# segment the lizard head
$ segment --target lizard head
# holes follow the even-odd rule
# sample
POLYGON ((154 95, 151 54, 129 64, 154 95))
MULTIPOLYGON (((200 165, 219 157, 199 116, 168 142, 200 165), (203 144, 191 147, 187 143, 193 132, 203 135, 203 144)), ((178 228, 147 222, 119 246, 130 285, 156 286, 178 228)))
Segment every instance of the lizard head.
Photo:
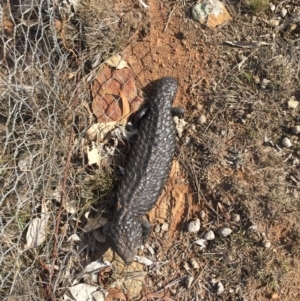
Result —
POLYGON ((107 238, 112 248, 123 260, 129 266, 133 261, 138 249, 142 242, 142 227, 140 222, 136 220, 133 219, 116 224, 111 222, 107 223, 104 227, 104 231, 103 231, 107 238))

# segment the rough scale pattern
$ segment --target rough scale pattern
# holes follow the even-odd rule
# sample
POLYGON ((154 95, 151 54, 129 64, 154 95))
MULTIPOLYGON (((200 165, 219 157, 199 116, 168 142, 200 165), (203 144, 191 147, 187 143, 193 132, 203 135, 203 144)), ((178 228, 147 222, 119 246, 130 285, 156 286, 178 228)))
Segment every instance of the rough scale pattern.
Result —
POLYGON ((166 77, 157 81, 156 94, 149 104, 149 108, 145 117, 142 119, 138 136, 134 143, 130 157, 125 171, 124 178, 117 190, 117 206, 113 221, 104 226, 104 232, 114 251, 119 254, 126 264, 131 264, 138 249, 142 242, 143 221, 141 219, 155 204, 164 186, 169 174, 175 150, 175 145, 176 131, 171 112, 172 103, 177 90, 177 83, 175 79, 170 77, 166 77))

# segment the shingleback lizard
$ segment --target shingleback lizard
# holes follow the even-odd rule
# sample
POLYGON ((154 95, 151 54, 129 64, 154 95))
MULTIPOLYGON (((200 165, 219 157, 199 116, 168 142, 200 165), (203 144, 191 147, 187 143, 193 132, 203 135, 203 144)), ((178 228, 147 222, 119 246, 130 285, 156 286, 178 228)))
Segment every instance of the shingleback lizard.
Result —
POLYGON ((148 103, 147 112, 141 121, 138 135, 133 145, 125 171, 124 177, 117 189, 117 201, 116 210, 112 221, 108 223, 104 226, 104 232, 113 250, 119 254, 126 264, 132 263, 139 247, 142 243, 143 229, 148 226, 142 218, 155 204, 158 198, 161 193, 169 174, 175 150, 175 145, 176 131, 172 115, 172 105, 177 89, 177 83, 175 79, 171 77, 164 77, 156 82, 156 92, 155 97, 148 103))

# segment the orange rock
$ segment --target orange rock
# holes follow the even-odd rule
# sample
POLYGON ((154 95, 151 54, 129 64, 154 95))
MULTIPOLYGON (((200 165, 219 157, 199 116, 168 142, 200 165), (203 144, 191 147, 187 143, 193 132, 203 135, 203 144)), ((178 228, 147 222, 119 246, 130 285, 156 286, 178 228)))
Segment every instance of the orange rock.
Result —
POLYGON ((214 28, 228 21, 232 20, 232 19, 228 12, 222 3, 223 8, 220 12, 220 13, 215 12, 217 13, 212 12, 208 17, 206 25, 207 26, 211 28, 214 28))
POLYGON ((198 21, 202 24, 207 26, 211 28, 215 28, 217 26, 222 24, 227 21, 229 21, 232 19, 225 7, 220 1, 216 0, 203 0, 199 2, 192 8, 192 13, 193 19, 198 21))

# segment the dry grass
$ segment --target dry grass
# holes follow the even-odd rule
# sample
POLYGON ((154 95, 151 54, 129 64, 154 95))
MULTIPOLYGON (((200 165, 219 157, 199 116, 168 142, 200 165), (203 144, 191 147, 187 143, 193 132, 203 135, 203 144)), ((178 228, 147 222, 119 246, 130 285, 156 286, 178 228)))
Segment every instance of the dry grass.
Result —
MULTIPOLYGON (((185 134, 193 140, 187 145, 183 145, 184 161, 189 161, 188 172, 194 185, 210 202, 210 206, 217 208, 218 203, 225 207, 227 212, 237 212, 243 217, 235 235, 231 236, 230 242, 219 242, 208 251, 218 257, 209 255, 201 257, 210 269, 204 279, 210 279, 213 273, 217 279, 223 279, 237 294, 222 296, 226 300, 239 300, 246 297, 252 300, 259 298, 270 298, 272 294, 282 289, 287 293, 290 288, 290 296, 297 296, 296 284, 288 285, 289 281, 293 281, 293 266, 300 258, 296 250, 299 239, 299 219, 297 213, 299 209, 299 187, 289 179, 291 175, 298 172, 299 164, 299 138, 291 133, 291 127, 299 123, 299 108, 292 109, 286 104, 290 98, 298 94, 299 84, 299 42, 294 43, 297 32, 284 31, 275 36, 274 40, 262 39, 272 45, 251 50, 219 46, 218 51, 219 57, 217 70, 213 65, 209 71, 214 86, 204 97, 204 106, 199 110, 198 104, 203 98, 198 94, 194 94, 195 105, 191 105, 189 124, 193 126, 185 134), (265 250, 262 245, 265 236, 275 244, 272 248, 277 252, 265 250), (284 136, 289 137, 294 145, 289 149, 284 147, 281 142, 284 136), (208 119, 207 124, 197 124, 197 119, 203 113, 208 119), (252 235, 248 230, 253 224, 259 231, 252 235), (268 79, 268 84, 264 86, 263 79, 268 79), (246 58, 245 62, 239 68, 239 63, 246 58)), ((237 14, 234 22, 223 31, 234 32, 232 27, 239 28, 239 36, 246 40, 251 36, 253 40, 260 40, 255 37, 267 37, 270 30, 264 26, 259 26, 265 17, 258 21, 255 32, 249 32, 247 26, 241 25, 237 14)), ((214 223, 231 225, 224 215, 223 220, 213 221, 216 217, 211 217, 210 229, 214 223)), ((212 36, 207 42, 215 43, 212 36)))
MULTIPOLYGON (((0 296, 1 300, 40 300, 51 297, 54 292, 58 292, 58 285, 64 287, 71 284, 65 278, 66 273, 71 275, 80 268, 80 255, 75 253, 75 249, 66 239, 88 220, 84 215, 89 211, 89 218, 94 217, 105 204, 96 202, 107 195, 114 185, 115 177, 109 168, 97 169, 88 166, 86 151, 88 145, 84 137, 84 133, 91 123, 86 109, 82 104, 89 100, 90 91, 85 79, 93 69, 99 66, 107 57, 123 48, 132 31, 132 26, 123 26, 123 31, 117 30, 120 19, 119 14, 125 7, 118 7, 119 11, 112 12, 113 2, 101 1, 88 1, 74 15, 68 6, 59 6, 54 11, 52 1, 43 1, 33 2, 26 13, 20 14, 21 1, 13 0, 9 5, 5 3, 1 4, 2 16, 1 22, 0 113, 0 139, 1 143, 0 156, 1 251, 0 296), (42 202, 45 202, 49 215, 46 243, 34 249, 25 250, 26 236, 29 226, 34 219, 41 216, 42 202), (71 212, 62 211, 61 202, 74 208, 71 212), (50 271, 54 264, 59 267, 59 271, 50 271), (38 10, 43 12, 38 20, 38 10), (98 62, 95 63, 96 54, 98 62)), ((84 240, 88 244, 88 234, 84 240)))

